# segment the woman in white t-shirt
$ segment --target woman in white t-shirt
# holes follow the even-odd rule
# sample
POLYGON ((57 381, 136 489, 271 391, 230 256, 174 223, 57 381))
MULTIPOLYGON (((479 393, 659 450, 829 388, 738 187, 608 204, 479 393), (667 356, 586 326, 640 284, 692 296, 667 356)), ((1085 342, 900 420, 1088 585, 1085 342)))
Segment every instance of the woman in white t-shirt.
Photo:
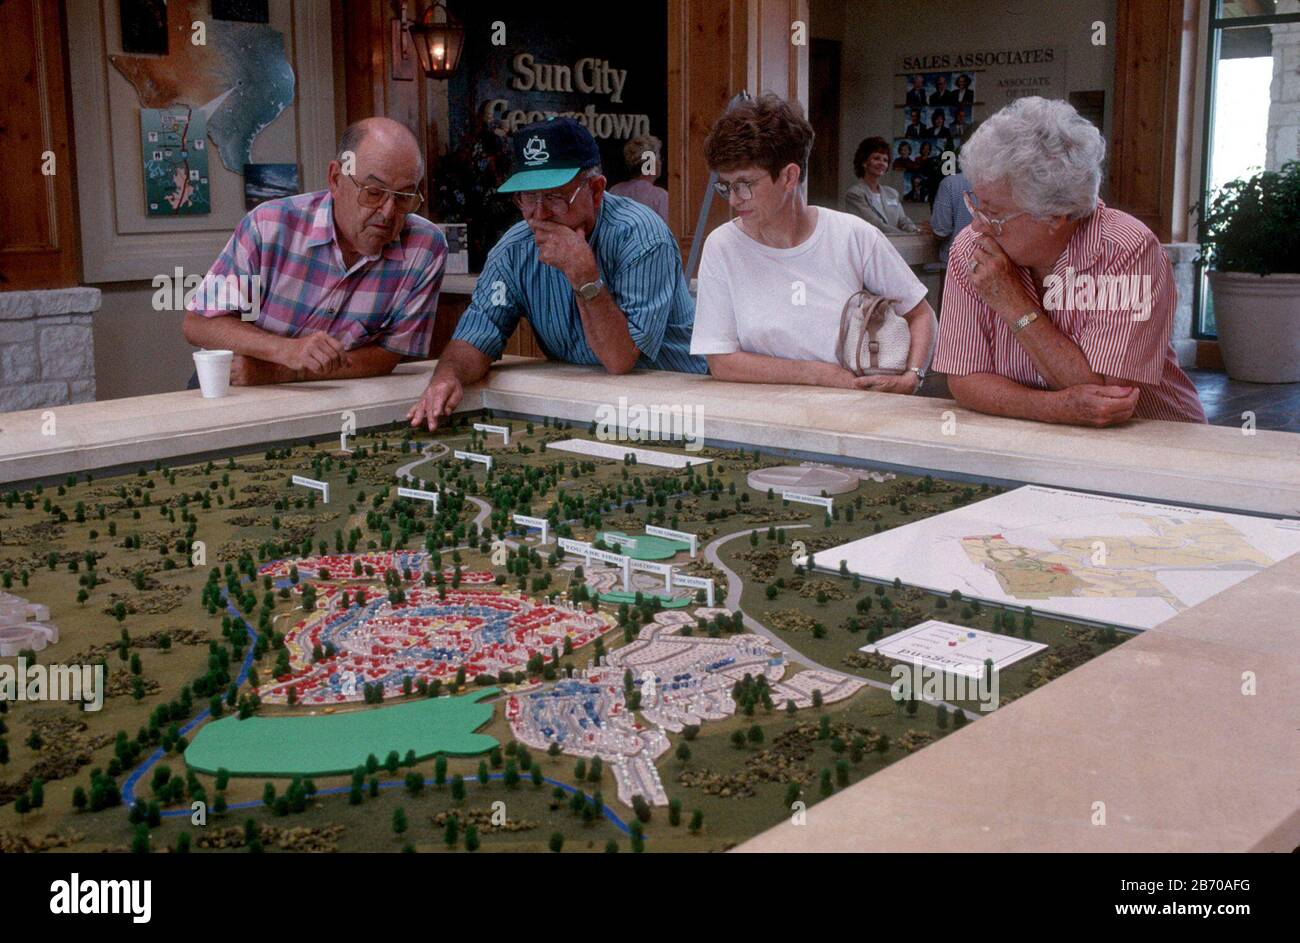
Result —
POLYGON ((798 107, 772 94, 739 103, 718 120, 705 143, 709 167, 719 175, 718 192, 728 198, 736 217, 710 234, 702 252, 691 354, 706 356, 712 376, 731 381, 800 384, 908 393, 917 391, 932 352, 936 328, 935 314, 925 299, 926 290, 881 231, 856 216, 806 204, 802 190, 814 133, 798 107), (894 301, 895 310, 906 319, 911 337, 905 373, 857 377, 839 363, 836 353, 842 308, 852 294, 864 288, 894 301))

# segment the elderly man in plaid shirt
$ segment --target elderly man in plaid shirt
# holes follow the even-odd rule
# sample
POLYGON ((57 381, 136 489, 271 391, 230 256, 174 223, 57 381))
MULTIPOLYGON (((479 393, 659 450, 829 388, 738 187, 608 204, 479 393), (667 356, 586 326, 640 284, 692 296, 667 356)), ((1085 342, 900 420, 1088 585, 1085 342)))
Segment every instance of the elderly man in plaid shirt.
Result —
POLYGON ((446 257, 446 241, 435 225, 414 213, 423 202, 418 187, 425 171, 418 144, 408 128, 387 118, 369 118, 345 131, 338 158, 329 164, 327 190, 270 201, 248 212, 187 306, 183 327, 185 339, 198 347, 234 350, 231 381, 234 385, 256 385, 318 379, 355 378, 389 374, 402 357, 427 357, 446 257), (257 291, 256 320, 244 320, 240 309, 250 309, 253 285, 257 291), (219 283, 249 286, 244 293, 212 290, 219 283))

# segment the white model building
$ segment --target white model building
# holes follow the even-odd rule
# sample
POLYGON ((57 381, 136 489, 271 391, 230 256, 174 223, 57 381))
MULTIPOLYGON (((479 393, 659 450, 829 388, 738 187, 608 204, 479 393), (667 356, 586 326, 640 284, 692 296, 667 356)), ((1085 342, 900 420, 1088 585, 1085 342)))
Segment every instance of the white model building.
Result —
POLYGON ((0 657, 13 656, 24 650, 40 651, 58 641, 58 628, 50 622, 48 606, 29 602, 25 599, 6 592, 0 592, 0 657))

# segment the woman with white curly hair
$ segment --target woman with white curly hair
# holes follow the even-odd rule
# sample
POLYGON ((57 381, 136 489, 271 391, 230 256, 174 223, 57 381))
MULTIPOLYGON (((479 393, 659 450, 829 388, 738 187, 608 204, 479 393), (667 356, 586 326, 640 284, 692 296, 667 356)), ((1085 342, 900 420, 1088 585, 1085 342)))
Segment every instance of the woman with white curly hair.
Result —
POLYGON ((1133 417, 1205 423, 1206 419, 1193 383, 1178 365, 1170 341, 1176 298, 1171 266, 1155 234, 1132 216, 1106 206, 1098 197, 1105 144, 1098 130, 1066 102, 1030 96, 1013 102, 982 123, 963 148, 960 165, 974 192, 966 195, 973 222, 955 238, 950 254, 933 369, 949 375, 949 389, 960 404, 980 412, 1042 421, 1100 427, 1121 423, 1133 417))
POLYGON ((630 178, 611 187, 609 192, 632 199, 651 208, 668 224, 669 194, 664 188, 656 186, 655 182, 662 173, 661 160, 662 145, 658 138, 648 134, 630 139, 624 147, 624 159, 630 178))

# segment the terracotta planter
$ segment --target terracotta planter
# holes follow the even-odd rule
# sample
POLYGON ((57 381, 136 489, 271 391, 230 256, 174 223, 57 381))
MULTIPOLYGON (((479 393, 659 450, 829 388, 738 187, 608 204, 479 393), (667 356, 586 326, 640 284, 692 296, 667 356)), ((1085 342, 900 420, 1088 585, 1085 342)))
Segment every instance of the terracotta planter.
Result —
POLYGON ((1210 271, 1208 276, 1212 292, 1220 348, 1227 373, 1232 379, 1260 383, 1300 383, 1300 274, 1273 274, 1263 276, 1247 273, 1210 271))

